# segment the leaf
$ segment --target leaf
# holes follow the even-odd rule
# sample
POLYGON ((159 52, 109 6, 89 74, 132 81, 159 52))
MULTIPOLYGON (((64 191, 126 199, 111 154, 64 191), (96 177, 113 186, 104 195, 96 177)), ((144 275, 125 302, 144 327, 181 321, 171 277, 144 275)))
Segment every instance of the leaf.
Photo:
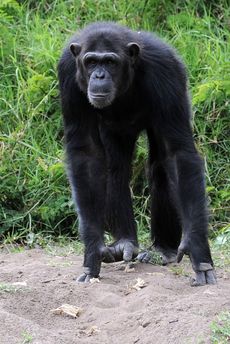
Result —
POLYGON ((100 282, 99 278, 91 278, 90 281, 91 284, 97 283, 101 283, 100 282))
POLYGON ((100 332, 100 329, 96 326, 95 325, 91 327, 86 331, 86 334, 89 336, 91 336, 95 334, 100 332))
POLYGON ((75 318, 79 316, 82 312, 84 310, 79 307, 76 307, 72 305, 68 304, 63 304, 63 305, 55 309, 53 309, 50 311, 54 314, 61 315, 68 315, 75 318))
POLYGON ((143 279, 139 278, 136 279, 136 284, 132 286, 132 289, 134 289, 138 291, 147 286, 147 284, 143 279))

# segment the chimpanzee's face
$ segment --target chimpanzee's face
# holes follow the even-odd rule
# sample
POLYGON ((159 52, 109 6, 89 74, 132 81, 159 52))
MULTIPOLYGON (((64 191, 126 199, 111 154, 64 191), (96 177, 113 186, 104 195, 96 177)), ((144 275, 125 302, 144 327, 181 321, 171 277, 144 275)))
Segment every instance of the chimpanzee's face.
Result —
POLYGON ((101 109, 111 105, 118 95, 123 94, 130 82, 130 70, 132 66, 134 52, 137 56, 139 52, 139 46, 135 43, 130 43, 127 48, 127 55, 124 53, 120 55, 114 51, 108 51, 108 49, 98 51, 96 48, 82 52, 81 46, 76 43, 73 43, 69 46, 71 51, 75 57, 77 62, 77 79, 79 84, 84 85, 83 89, 87 94, 89 102, 96 108, 101 109))
POLYGON ((116 53, 110 52, 87 52, 83 57, 82 61, 85 71, 85 75, 87 75, 88 83, 87 95, 90 103, 97 108, 103 108, 111 104, 114 100, 117 94, 117 90, 119 81, 122 77, 122 63, 120 57, 116 53))

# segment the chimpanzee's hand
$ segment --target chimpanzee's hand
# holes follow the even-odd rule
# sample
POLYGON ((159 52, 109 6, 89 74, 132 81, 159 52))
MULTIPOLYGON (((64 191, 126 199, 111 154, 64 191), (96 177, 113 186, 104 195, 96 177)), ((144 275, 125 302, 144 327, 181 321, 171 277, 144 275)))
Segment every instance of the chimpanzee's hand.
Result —
POLYGON ((96 247, 94 252, 87 252, 85 255, 85 260, 84 265, 85 263, 84 269, 84 273, 80 275, 77 279, 77 282, 90 282, 90 279, 99 277, 100 270, 102 261, 105 262, 110 263, 115 261, 115 259, 110 249, 103 244, 104 245, 99 245, 96 247))

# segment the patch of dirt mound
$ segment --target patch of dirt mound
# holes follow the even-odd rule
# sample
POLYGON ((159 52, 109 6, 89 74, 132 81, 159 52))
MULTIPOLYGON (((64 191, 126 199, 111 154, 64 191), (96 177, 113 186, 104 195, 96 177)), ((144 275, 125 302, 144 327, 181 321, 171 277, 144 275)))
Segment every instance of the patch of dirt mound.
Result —
POLYGON ((230 278, 222 273, 221 270, 217 271, 218 285, 194 288, 190 286, 187 274, 191 272, 185 263, 179 271, 177 267, 164 267, 138 263, 124 271, 121 263, 103 265, 100 282, 96 279, 88 284, 77 283, 72 279, 82 273, 82 257, 71 255, 65 257, 48 255, 44 250, 35 249, 18 253, 0 253, 0 342, 4 344, 33 343, 56 344, 97 343, 154 344, 210 343, 210 323, 215 317, 219 313, 230 308, 230 278), (69 315, 62 311, 53 311, 62 306, 71 310, 69 315))

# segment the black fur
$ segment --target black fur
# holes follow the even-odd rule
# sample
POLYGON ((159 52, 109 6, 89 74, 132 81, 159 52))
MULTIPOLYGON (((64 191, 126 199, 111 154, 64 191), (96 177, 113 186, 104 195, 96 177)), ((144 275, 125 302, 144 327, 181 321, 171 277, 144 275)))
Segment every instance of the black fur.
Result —
POLYGON ((149 141, 150 187, 152 199, 152 218, 151 231, 154 244, 163 253, 178 252, 178 260, 181 260, 184 253, 189 254, 194 270, 203 274, 199 284, 210 283, 209 278, 205 275, 207 270, 209 275, 213 266, 207 236, 207 217, 203 163, 195 148, 190 121, 191 114, 185 67, 173 49, 154 35, 144 32, 136 32, 113 23, 96 23, 90 25, 74 36, 61 57, 58 68, 64 123, 69 177, 80 223, 80 232, 85 245, 85 274, 80 277, 81 282, 98 276, 100 271, 101 261, 111 261, 120 259, 131 260, 137 253, 137 236, 129 186, 132 156, 137 138, 141 131, 146 130, 149 141), (100 59, 107 53, 114 53, 120 59, 112 66, 104 60, 84 62, 90 52, 100 59), (105 247, 103 238, 104 230, 110 230, 117 241, 109 247, 105 247), (96 93, 96 100, 90 100, 90 92, 96 93))

